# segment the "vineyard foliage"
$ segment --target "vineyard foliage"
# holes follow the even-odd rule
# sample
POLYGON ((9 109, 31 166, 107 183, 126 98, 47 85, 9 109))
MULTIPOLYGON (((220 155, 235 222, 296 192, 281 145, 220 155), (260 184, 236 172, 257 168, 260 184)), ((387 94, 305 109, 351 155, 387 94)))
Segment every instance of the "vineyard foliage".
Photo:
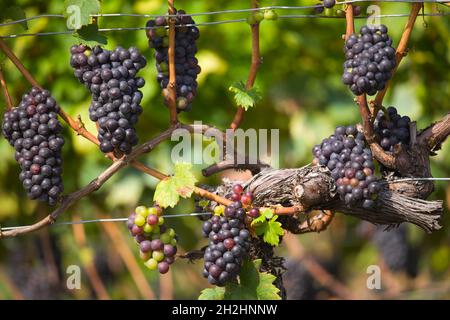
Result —
MULTIPOLYGON (((251 60, 251 32, 246 22, 200 27, 201 35, 196 43, 198 50, 197 57, 202 70, 197 79, 198 87, 192 111, 180 113, 179 118, 191 123, 197 119, 224 129, 229 125, 236 107, 235 98, 248 109, 241 128, 280 129, 280 168, 300 167, 312 161, 311 149, 339 125, 350 125, 361 121, 349 89, 341 83, 342 67, 344 60, 342 35, 345 31, 345 19, 279 19, 275 21, 262 21, 260 28, 260 43, 263 60, 256 82, 257 89, 246 91, 244 86, 251 60)), ((82 289, 74 293, 62 287, 58 279, 65 279, 67 266, 75 264, 84 267, 95 264, 111 298, 145 298, 130 275, 129 265, 123 263, 121 249, 99 223, 84 226, 85 244, 77 240, 77 230, 67 226, 53 226, 42 232, 0 242, 0 298, 15 298, 13 287, 18 287, 25 297, 74 298, 96 298, 89 278, 83 277, 82 289), (11 284, 2 281, 3 277, 11 278, 11 284)), ((449 111, 450 21, 447 17, 419 17, 410 40, 410 50, 394 78, 385 100, 385 106, 395 105, 399 113, 416 120, 419 128, 423 128, 449 111)), ((151 207, 153 199, 158 199, 168 206, 166 213, 194 213, 194 202, 188 199, 196 182, 218 184, 220 176, 204 179, 200 171, 206 166, 194 165, 186 170, 170 161, 172 142, 165 142, 150 154, 140 157, 141 161, 163 172, 176 174, 157 187, 158 181, 131 168, 121 170, 97 192, 84 199, 61 216, 60 221, 67 221, 73 218, 94 219, 101 216, 128 217, 131 211, 141 203, 151 207), (184 188, 181 198, 170 190, 177 190, 181 184, 184 188)), ((49 90, 60 106, 75 118, 79 114, 89 130, 95 131, 95 124, 89 120, 90 93, 74 76, 70 63, 70 47, 78 41, 67 34, 37 37, 23 37, 5 40, 39 83, 49 90)), ((297 237, 307 252, 324 264, 327 269, 352 290, 366 290, 359 284, 365 281, 367 265, 379 263, 381 254, 358 220, 339 214, 327 232, 297 237)), ((148 140, 167 128, 168 112, 156 80, 155 59, 144 30, 107 32, 107 49, 137 47, 147 60, 147 66, 138 73, 145 81, 141 103, 143 111, 135 127, 141 142, 148 140)), ((435 191, 429 199, 445 199, 443 228, 430 236, 411 225, 406 226, 408 239, 418 257, 418 275, 427 283, 450 283, 450 183, 437 181, 435 191)), ((29 200, 18 178, 20 170, 8 141, 2 137, 0 141, 0 226, 28 225, 51 211, 47 205, 29 200)), ((107 167, 110 163, 94 144, 79 137, 65 126, 63 133, 66 143, 63 150, 64 192, 75 191, 88 183, 107 167)), ((195 299, 208 284, 201 276, 202 261, 192 264, 182 259, 170 267, 174 284, 172 297, 195 299)), ((178 248, 185 251, 201 248, 207 244, 201 233, 201 222, 196 218, 167 219, 167 225, 175 229, 179 238, 178 248)), ((272 283, 275 279, 269 273, 258 273, 251 262, 246 262, 245 271, 260 279, 259 286, 252 284, 243 288, 227 288, 232 298, 270 298, 278 294, 272 283)), ((102 1, 102 13, 142 13, 164 14, 168 5, 163 0, 119 1, 102 1)), ((66 30, 65 19, 41 19, 19 25, 0 28, 0 35, 7 34, 66 30)), ((18 104, 23 94, 32 89, 11 62, 0 53, 0 60, 14 103, 18 104)), ((223 2, 179 0, 176 5, 189 13, 248 7, 249 3, 235 0, 223 2)), ((47 13, 62 13, 64 1, 16 0, 29 16, 47 13)), ((142 263, 125 226, 117 225, 151 287, 159 296, 164 290, 159 274, 148 272, 142 263)), ((432 161, 431 168, 434 177, 450 177, 450 143, 446 143, 432 161)), ((101 28, 145 26, 147 18, 125 17, 110 17, 97 20, 101 28)), ((270 212, 261 216, 259 229, 270 229, 267 242, 277 245, 282 228, 270 212)), ((407 18, 386 18, 381 21, 388 27, 395 47, 407 18)), ((400 3, 381 3, 381 13, 409 13, 409 5, 400 3)), ((194 17, 196 22, 245 18, 245 14, 219 15, 194 17)), ((261 0, 261 5, 312 5, 310 0, 269 1, 261 0)), ((200 298, 224 297, 224 288, 204 289, 200 298)), ((334 294, 315 282, 314 287, 315 297, 330 298, 334 294)), ((245 180, 251 176, 246 173, 232 173, 231 177, 245 180)), ((291 255, 283 244, 276 252, 286 256, 291 255)), ((436 298, 450 297, 450 293, 437 291, 436 298)), ((426 12, 435 11, 437 6, 426 4, 426 12)), ((2 97, 0 102, 2 118, 5 104, 2 97)), ((356 30, 362 25, 362 20, 356 20, 356 30)))

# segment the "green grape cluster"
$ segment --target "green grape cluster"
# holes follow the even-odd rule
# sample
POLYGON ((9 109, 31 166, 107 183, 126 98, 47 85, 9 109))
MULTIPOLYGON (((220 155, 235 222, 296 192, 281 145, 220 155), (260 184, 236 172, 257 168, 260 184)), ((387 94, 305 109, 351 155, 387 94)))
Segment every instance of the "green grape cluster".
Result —
POLYGON ((158 206, 149 207, 139 206, 135 210, 129 217, 127 224, 131 234, 140 248, 140 257, 144 262, 145 266, 151 270, 157 270, 162 274, 169 272, 169 267, 175 260, 175 255, 177 251, 177 237, 173 228, 166 228, 164 218, 162 215, 162 209, 158 206))

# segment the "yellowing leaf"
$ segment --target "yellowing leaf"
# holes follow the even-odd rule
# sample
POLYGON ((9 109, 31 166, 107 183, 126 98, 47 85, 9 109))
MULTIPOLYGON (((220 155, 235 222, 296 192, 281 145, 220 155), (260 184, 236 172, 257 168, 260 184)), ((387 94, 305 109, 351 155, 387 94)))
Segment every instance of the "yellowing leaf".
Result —
POLYGON ((192 194, 197 180, 191 171, 192 165, 188 163, 176 163, 175 166, 175 174, 159 182, 156 188, 154 196, 154 200, 163 208, 170 207, 174 207, 178 202, 180 197, 187 198, 191 196, 192 194))
POLYGON ((154 200, 157 204, 163 208, 174 207, 178 203, 179 199, 179 195, 176 191, 177 187, 173 180, 173 177, 169 177, 159 182, 156 188, 154 195, 154 200))
POLYGON ((189 198, 192 194, 197 180, 191 171, 192 164, 188 163, 176 163, 175 166, 175 173, 173 177, 175 179, 177 186, 177 190, 178 194, 184 198, 189 198))

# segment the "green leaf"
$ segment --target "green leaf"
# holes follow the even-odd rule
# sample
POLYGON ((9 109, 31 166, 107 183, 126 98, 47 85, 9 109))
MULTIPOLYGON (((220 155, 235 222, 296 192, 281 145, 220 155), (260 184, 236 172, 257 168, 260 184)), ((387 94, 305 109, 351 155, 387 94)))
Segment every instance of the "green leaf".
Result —
POLYGON ((241 286, 247 289, 250 293, 256 297, 256 289, 259 283, 259 274, 258 269, 255 265, 252 260, 245 259, 241 268, 239 275, 240 282, 241 286))
POLYGON ((272 283, 276 280, 276 276, 273 275, 269 273, 264 272, 259 274, 259 278, 260 278, 259 284, 257 288, 257 294, 258 300, 281 300, 281 297, 279 295, 280 290, 272 283))
POLYGON ((261 266, 262 261, 260 258, 252 261, 247 259, 243 263, 239 275, 239 282, 228 282, 224 288, 219 287, 204 289, 199 296, 199 300, 279 300, 282 298, 278 295, 279 289, 272 284, 276 279, 276 277, 269 273, 259 271, 261 266))
POLYGON ((214 288, 207 288, 201 291, 201 293, 199 297, 198 296, 198 300, 224 300, 225 288, 221 287, 216 287, 214 288))
POLYGON ((197 180, 194 175, 191 171, 193 165, 189 163, 175 163, 175 171, 174 178, 176 181, 178 194, 184 198, 189 198, 192 194, 197 180))
POLYGON ((68 29, 74 30, 78 30, 83 26, 89 25, 92 21, 91 15, 100 13, 100 2, 97 0, 66 0, 65 2, 63 15, 67 18, 66 24, 68 29))
POLYGON ((268 220, 267 226, 264 233, 263 240, 267 243, 276 246, 279 244, 280 238, 284 233, 284 232, 281 226, 281 223, 275 220, 279 217, 276 214, 269 222, 268 220))
POLYGON ((250 107, 254 107, 257 102, 262 98, 261 94, 258 89, 259 88, 254 87, 248 90, 246 88, 244 83, 242 81, 235 83, 229 87, 229 91, 233 92, 235 101, 237 105, 243 107, 247 111, 250 107))
MULTIPOLYGON (((24 10, 19 6, 11 6, 7 7, 6 5, 2 4, 0 7, 0 22, 6 21, 9 20, 19 20, 24 19, 26 18, 26 14, 24 10)), ((23 29, 28 30, 28 26, 27 21, 24 21, 19 23, 19 24, 23 29)))
POLYGON ((256 218, 252 220, 251 225, 251 226, 255 226, 257 227, 266 222, 267 220, 265 216, 261 214, 261 215, 256 218))
POLYGON ((274 215, 274 209, 268 208, 263 208, 262 210, 261 208, 260 214, 264 216, 267 219, 271 219, 274 215))
POLYGON ((104 45, 108 44, 107 43, 107 38, 99 33, 98 30, 98 26, 95 24, 89 24, 91 25, 84 26, 79 29, 75 34, 75 37, 77 37, 79 42, 80 42, 87 45, 88 46, 92 47, 99 44, 104 45))
POLYGON ((158 203, 162 208, 173 207, 179 202, 179 194, 176 192, 177 186, 173 179, 173 177, 169 177, 161 181, 157 184, 156 189, 154 195, 154 201, 158 203))
POLYGON ((192 165, 189 163, 176 163, 174 168, 175 173, 174 175, 163 180, 159 182, 156 188, 154 196, 154 200, 163 208, 170 207, 174 207, 179 201, 179 197, 187 198, 191 196, 193 192, 197 180, 191 171, 192 165))

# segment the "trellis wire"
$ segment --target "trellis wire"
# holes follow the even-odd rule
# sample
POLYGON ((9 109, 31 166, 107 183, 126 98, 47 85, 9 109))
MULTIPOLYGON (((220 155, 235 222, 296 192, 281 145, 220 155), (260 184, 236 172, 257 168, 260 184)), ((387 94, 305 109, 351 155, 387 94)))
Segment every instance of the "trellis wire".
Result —
MULTIPOLYGON (((295 10, 312 9, 321 5, 300 6, 269 6, 254 8, 221 10, 217 11, 203 12, 188 14, 186 15, 193 16, 212 15, 221 14, 242 13, 256 11, 275 9, 280 10, 295 10)), ((348 4, 368 2, 372 2, 387 3, 391 2, 396 3, 419 3, 417 2, 427 3, 446 4, 449 0, 379 0, 375 1, 365 0, 349 0, 347 1, 340 1, 336 4, 348 4)), ((61 14, 44 14, 2 23, 0 25, 0 27, 21 23, 42 18, 66 18, 61 14)), ((94 14, 90 17, 121 17, 125 16, 130 17, 139 17, 154 18, 160 15, 156 14, 138 14, 116 13, 111 13, 107 14, 94 14)), ((166 15, 169 17, 176 16, 174 15, 166 15)))
MULTIPOLYGON (((30 33, 14 34, 10 35, 0 36, 2 39, 23 37, 28 36, 37 36, 60 35, 64 35, 73 34, 73 31, 61 31, 57 32, 50 32, 30 33)), ((207 22, 191 24, 186 24, 175 27, 200 26, 215 25, 235 23, 246 22, 246 19, 235 19, 229 20, 207 22)), ((333 16, 307 15, 282 15, 278 17, 281 19, 292 19, 311 18, 334 19, 345 19, 345 17, 333 16)), ((102 28, 98 29, 98 32, 127 31, 133 31, 155 29, 163 27, 125 27, 121 28, 102 28)), ((405 13, 406 14, 386 14, 382 15, 360 16, 354 18, 356 19, 377 18, 396 18, 407 17, 410 15, 405 13)), ((435 16, 446 16, 450 15, 450 12, 442 12, 440 13, 425 13, 420 16, 430 17, 435 16)))
MULTIPOLYGON (((129 218, 104 218, 100 219, 82 220, 75 221, 71 221, 57 222, 50 225, 52 226, 61 226, 74 225, 94 223, 98 223, 119 222, 126 222, 129 218)), ((197 213, 193 213, 183 214, 177 214, 163 215, 164 219, 172 218, 185 217, 191 217, 211 215, 211 212, 201 212, 197 213)), ((0 228, 0 232, 14 230, 30 227, 28 226, 16 226, 12 227, 4 227, 0 228)))

